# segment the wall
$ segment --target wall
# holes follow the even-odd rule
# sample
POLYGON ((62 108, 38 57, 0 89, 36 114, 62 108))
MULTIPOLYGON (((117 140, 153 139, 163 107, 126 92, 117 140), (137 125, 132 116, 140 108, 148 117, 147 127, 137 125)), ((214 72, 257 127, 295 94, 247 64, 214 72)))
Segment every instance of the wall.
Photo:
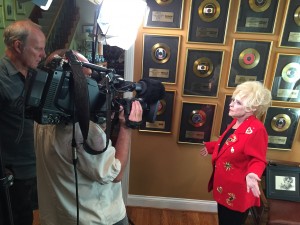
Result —
MULTIPOLYGON (((216 45, 196 43, 187 43, 187 35, 189 23, 189 13, 192 0, 184 0, 182 28, 178 30, 149 28, 141 27, 135 46, 135 57, 134 78, 137 82, 142 76, 143 42, 143 34, 176 35, 181 36, 177 81, 175 84, 165 84, 166 90, 176 90, 176 95, 175 104, 173 109, 173 113, 171 134, 150 132, 142 132, 136 130, 133 134, 129 182, 129 195, 154 196, 176 198, 183 198, 201 200, 212 200, 211 194, 207 192, 207 185, 211 170, 211 156, 203 157, 199 156, 199 150, 200 146, 195 144, 180 144, 177 142, 179 133, 181 116, 182 101, 201 103, 211 103, 217 105, 216 115, 213 121, 212 133, 211 140, 218 138, 222 118, 225 98, 225 94, 232 94, 233 88, 226 88, 231 62, 231 55, 233 51, 233 41, 235 38, 247 40, 260 40, 273 41, 270 58, 265 76, 265 85, 271 89, 272 81, 276 66, 276 53, 287 53, 300 54, 300 49, 283 48, 279 46, 280 33, 283 28, 284 18, 284 10, 287 4, 286 0, 279 0, 279 8, 275 24, 276 26, 273 34, 249 34, 235 33, 235 26, 238 14, 238 0, 232 0, 230 6, 229 17, 225 45, 216 45), (223 65, 221 69, 221 78, 219 86, 218 98, 203 98, 188 96, 182 96, 182 90, 184 79, 186 60, 186 48, 216 50, 224 50, 223 65)), ((267 155, 268 160, 282 160, 300 163, 300 144, 299 132, 297 131, 291 151, 273 150, 269 149, 267 155)), ((273 102, 273 106, 291 106, 291 104, 282 102, 273 102)), ((299 103, 294 103, 292 107, 299 107, 299 103)))

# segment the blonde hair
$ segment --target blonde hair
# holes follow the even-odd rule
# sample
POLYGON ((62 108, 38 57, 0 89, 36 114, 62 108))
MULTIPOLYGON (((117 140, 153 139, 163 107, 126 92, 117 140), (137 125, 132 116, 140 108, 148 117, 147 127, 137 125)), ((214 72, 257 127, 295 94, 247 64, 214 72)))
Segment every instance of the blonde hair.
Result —
POLYGON ((254 115, 258 117, 264 114, 271 105, 271 102, 272 98, 270 90, 264 87, 262 83, 258 81, 247 81, 243 83, 238 85, 233 93, 233 98, 238 99, 243 99, 243 103, 245 107, 246 111, 251 111, 255 114, 254 115))

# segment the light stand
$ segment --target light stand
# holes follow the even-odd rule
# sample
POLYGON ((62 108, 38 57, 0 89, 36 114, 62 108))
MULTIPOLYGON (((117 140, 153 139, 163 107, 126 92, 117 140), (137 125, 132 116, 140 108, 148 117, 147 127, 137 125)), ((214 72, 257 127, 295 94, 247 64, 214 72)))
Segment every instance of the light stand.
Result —
POLYGON ((9 192, 9 187, 12 185, 13 181, 13 177, 12 175, 6 176, 5 169, 3 165, 2 157, 1 152, 2 154, 1 146, 0 144, 0 200, 1 198, 0 205, 0 216, 1 214, 0 221, 0 225, 14 225, 12 212, 11 205, 10 197, 9 192))

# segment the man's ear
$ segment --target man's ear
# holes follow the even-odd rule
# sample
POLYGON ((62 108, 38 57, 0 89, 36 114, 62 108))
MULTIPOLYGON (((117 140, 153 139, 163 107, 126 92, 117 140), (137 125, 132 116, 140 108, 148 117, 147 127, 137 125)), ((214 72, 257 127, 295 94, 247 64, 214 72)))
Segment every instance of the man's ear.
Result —
POLYGON ((16 40, 13 45, 15 51, 21 54, 23 49, 23 44, 20 40, 16 40))

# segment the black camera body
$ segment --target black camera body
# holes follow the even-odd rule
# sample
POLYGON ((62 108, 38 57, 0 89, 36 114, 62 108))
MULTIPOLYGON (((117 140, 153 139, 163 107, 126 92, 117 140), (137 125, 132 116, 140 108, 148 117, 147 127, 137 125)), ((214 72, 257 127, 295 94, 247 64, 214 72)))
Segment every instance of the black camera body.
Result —
MULTIPOLYGON (((89 109, 89 120, 96 122, 107 116, 107 110, 117 111, 121 104, 124 108, 125 118, 128 118, 131 108, 132 103, 135 99, 141 103, 143 110, 143 121, 151 122, 155 122, 159 100, 163 98, 165 93, 164 86, 159 82, 144 79, 137 83, 124 80, 111 69, 106 69, 93 64, 83 63, 83 66, 90 68, 94 71, 98 69, 101 76, 100 82, 90 77, 86 77, 86 81, 88 92, 88 99, 83 101, 88 101, 89 109), (136 91, 136 96, 132 98, 123 98, 121 95, 125 92, 131 92, 136 91)), ((82 90, 75 90, 74 86, 73 73, 69 63, 62 61, 50 67, 44 67, 37 69, 30 79, 30 83, 26 91, 25 102, 26 109, 25 114, 27 118, 31 118, 40 124, 52 124, 67 123, 75 120, 76 122, 77 109, 74 103, 74 91, 80 92, 82 90)))

